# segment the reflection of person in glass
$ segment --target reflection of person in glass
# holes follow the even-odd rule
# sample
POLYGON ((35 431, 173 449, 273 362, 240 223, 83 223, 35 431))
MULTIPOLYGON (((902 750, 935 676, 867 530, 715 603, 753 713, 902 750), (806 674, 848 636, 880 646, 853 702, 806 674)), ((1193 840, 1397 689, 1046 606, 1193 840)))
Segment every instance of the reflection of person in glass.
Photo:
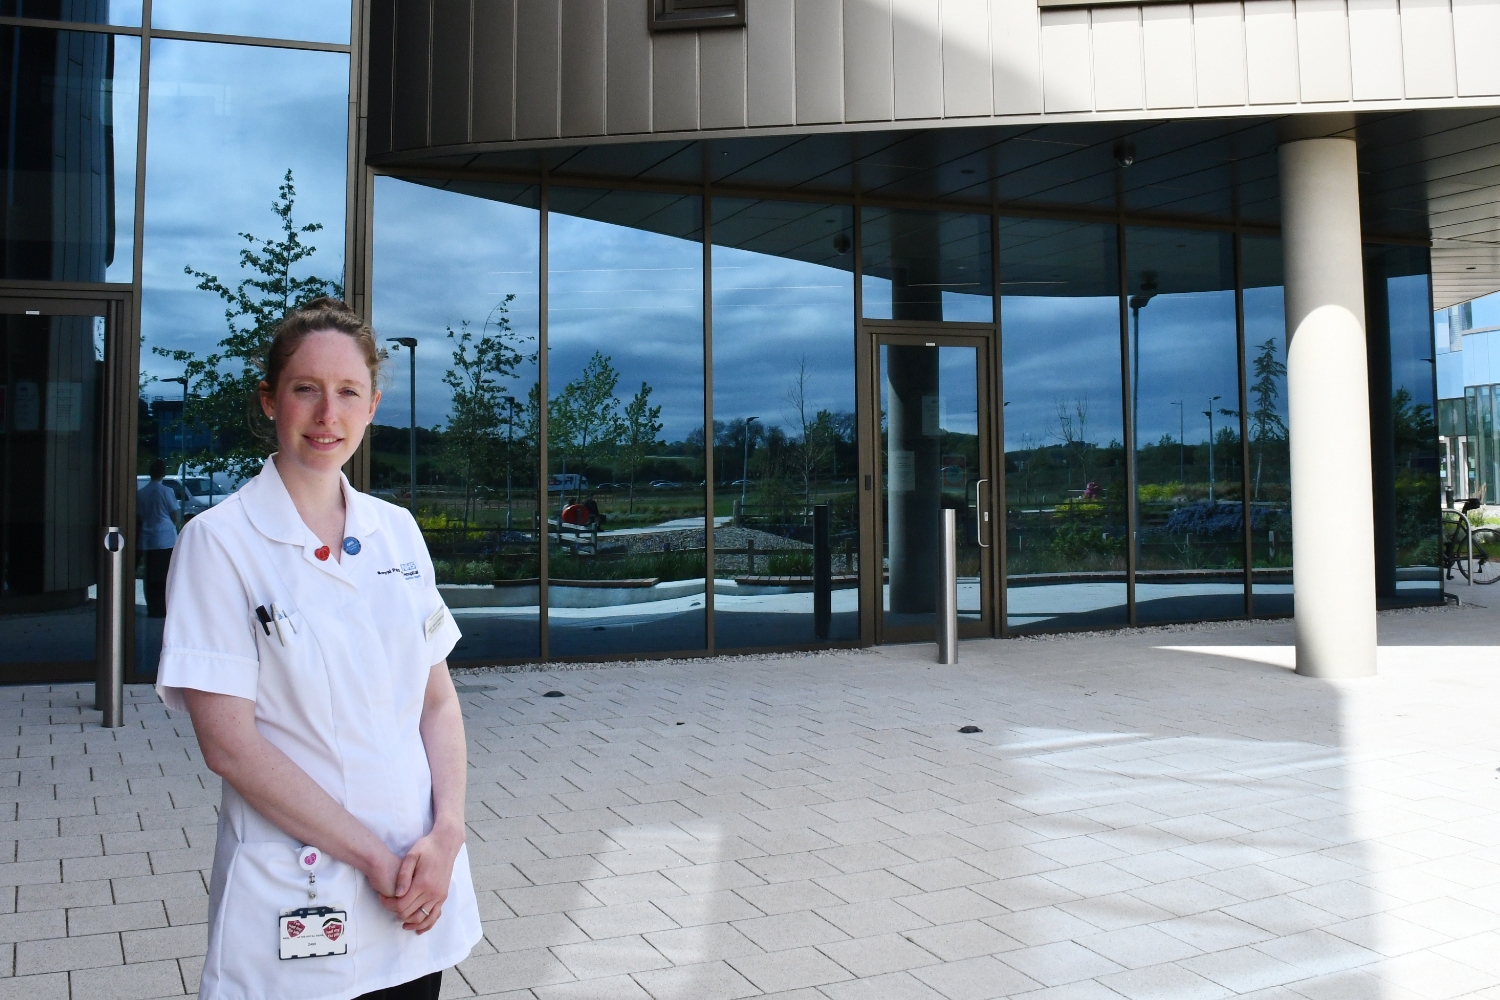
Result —
POLYGON ((354 490, 340 471, 362 440, 379 402, 379 348, 370 329, 342 302, 319 298, 283 319, 266 354, 259 403, 274 425, 278 449, 253 480, 183 528, 172 570, 157 689, 169 709, 189 712, 206 764, 224 780, 210 898, 208 943, 199 995, 205 1000, 282 997, 437 1000, 443 970, 466 958, 482 934, 465 844, 466 748, 462 715, 445 660, 461 635, 436 588, 432 561, 410 512, 354 490))
POLYGON ((139 547, 145 556, 145 588, 148 618, 162 618, 166 617, 166 589, 169 566, 178 531, 176 520, 181 511, 181 504, 172 490, 164 481, 166 466, 163 459, 156 458, 149 465, 149 482, 138 490, 137 515, 139 526, 139 547))

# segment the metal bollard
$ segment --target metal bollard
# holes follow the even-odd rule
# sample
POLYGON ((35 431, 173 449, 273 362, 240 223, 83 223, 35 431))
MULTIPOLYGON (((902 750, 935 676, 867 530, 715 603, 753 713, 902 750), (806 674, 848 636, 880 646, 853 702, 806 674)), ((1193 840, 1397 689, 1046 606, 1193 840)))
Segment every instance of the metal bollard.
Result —
POLYGON ((940 522, 938 591, 936 604, 937 662, 946 665, 957 665, 958 618, 957 612, 956 511, 951 508, 941 510, 940 522))
POLYGON ((99 592, 102 598, 100 612, 107 616, 102 635, 103 641, 96 680, 95 706, 103 713, 102 725, 106 728, 124 727, 123 710, 123 686, 125 657, 124 640, 124 594, 126 583, 124 559, 125 537, 119 527, 108 527, 103 535, 105 573, 100 582, 99 592))
POLYGON ((830 506, 826 504, 814 505, 813 590, 815 637, 818 641, 828 640, 831 630, 832 554, 830 539, 830 506))

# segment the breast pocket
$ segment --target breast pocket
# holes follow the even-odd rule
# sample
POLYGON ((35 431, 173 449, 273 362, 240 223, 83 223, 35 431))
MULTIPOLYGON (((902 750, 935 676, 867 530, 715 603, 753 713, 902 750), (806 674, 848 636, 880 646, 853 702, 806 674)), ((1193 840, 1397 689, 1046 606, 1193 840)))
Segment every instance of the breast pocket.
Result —
POLYGON ((294 608, 289 609, 278 606, 273 619, 268 610, 264 621, 258 614, 253 617, 252 626, 263 666, 268 662, 285 664, 289 666, 316 654, 316 645, 304 616, 294 608))

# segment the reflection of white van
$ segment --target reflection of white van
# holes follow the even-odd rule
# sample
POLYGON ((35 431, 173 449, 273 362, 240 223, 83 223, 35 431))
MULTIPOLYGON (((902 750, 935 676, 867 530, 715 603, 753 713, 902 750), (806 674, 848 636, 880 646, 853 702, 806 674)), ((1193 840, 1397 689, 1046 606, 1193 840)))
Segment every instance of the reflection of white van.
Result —
POLYGON ((585 492, 589 490, 589 482, 586 476, 568 473, 548 476, 548 492, 585 492))

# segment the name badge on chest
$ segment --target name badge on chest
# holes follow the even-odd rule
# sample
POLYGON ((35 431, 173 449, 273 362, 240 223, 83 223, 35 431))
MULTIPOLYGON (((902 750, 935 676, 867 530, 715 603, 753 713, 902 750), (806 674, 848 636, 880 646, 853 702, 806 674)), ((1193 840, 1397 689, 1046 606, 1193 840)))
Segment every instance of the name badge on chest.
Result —
MULTIPOLYGON (((348 947, 347 937, 348 923, 347 911, 334 907, 309 905, 304 907, 282 910, 279 915, 279 957, 283 960, 347 955, 348 947)), ((308 876, 308 904, 317 898, 316 873, 323 865, 323 853, 317 848, 305 846, 298 851, 298 865, 308 876)))

